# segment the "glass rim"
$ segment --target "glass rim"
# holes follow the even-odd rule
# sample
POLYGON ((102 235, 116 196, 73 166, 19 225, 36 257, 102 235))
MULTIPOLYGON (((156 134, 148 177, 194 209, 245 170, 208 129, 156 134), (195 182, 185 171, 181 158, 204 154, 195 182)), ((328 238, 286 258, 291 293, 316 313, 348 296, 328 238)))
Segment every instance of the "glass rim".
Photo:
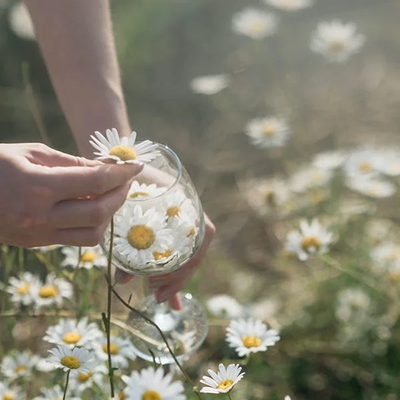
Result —
MULTIPOLYGON (((127 201, 139 203, 152 201, 156 199, 160 198, 169 192, 180 182, 182 175, 182 164, 177 154, 170 148, 166 145, 156 142, 152 142, 159 147, 166 153, 175 161, 177 168, 177 175, 175 178, 173 184, 169 185, 167 189, 161 193, 155 196, 149 198, 139 199, 134 199, 127 197, 127 201)), ((145 165, 151 166, 151 163, 145 165)), ((135 176, 135 180, 139 182, 135 176)))

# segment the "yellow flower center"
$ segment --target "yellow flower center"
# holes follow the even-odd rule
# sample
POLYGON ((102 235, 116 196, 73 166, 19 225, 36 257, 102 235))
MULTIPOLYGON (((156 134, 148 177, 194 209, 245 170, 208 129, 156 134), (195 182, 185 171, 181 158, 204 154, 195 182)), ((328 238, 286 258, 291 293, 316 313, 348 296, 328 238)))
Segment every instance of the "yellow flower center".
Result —
POLYGON ((93 373, 94 372, 88 372, 90 373, 86 374, 80 372, 78 375, 78 381, 81 383, 83 383, 87 381, 92 377, 93 373))
POLYGON ((250 27, 250 31, 255 34, 261 34, 263 33, 265 29, 265 25, 260 21, 254 21, 250 27))
POLYGON ((344 40, 340 40, 338 39, 333 41, 332 41, 329 46, 331 51, 335 53, 339 53, 343 52, 346 46, 346 44, 344 40))
POLYGON ((224 380, 218 384, 217 388, 223 390, 225 390, 229 388, 233 385, 233 381, 231 380, 224 380))
POLYGON ((255 336, 254 336, 248 335, 250 336, 246 336, 242 337, 242 341, 244 346, 247 348, 251 348, 260 346, 262 342, 261 339, 255 336))
POLYGON ((39 292, 39 296, 42 298, 49 298, 56 297, 58 294, 58 290, 55 286, 51 285, 46 285, 42 287, 39 292))
POLYGON ((15 372, 18 374, 27 370, 27 367, 24 365, 19 365, 15 368, 15 372))
POLYGON ((72 369, 78 369, 81 365, 81 363, 79 359, 73 356, 66 356, 61 359, 61 364, 66 367, 72 369))
MULTIPOLYGON (((111 355, 115 355, 119 353, 119 347, 116 345, 112 343, 110 343, 110 353, 111 355)), ((104 344, 103 347, 103 351, 106 353, 108 353, 108 348, 107 344, 104 344)))
POLYGON ((30 288, 30 285, 25 283, 18 287, 17 292, 17 293, 22 295, 27 294, 30 288))
POLYGON ((314 249, 319 249, 321 245, 321 241, 318 238, 311 236, 304 238, 301 243, 301 246, 304 251, 308 251, 311 249, 316 248, 314 249))
POLYGON ((359 171, 362 173, 368 173, 372 172, 372 168, 373 170, 371 163, 364 161, 359 164, 359 171))
POLYGON ((194 236, 195 234, 195 227, 193 226, 191 226, 189 231, 189 235, 188 233, 187 237, 194 236))
POLYGON ((98 257, 98 256, 95 252, 91 251, 85 251, 81 256, 81 257, 80 261, 85 262, 94 262, 98 257))
POLYGON ((109 155, 118 157, 120 160, 125 161, 134 160, 137 158, 137 154, 135 150, 128 146, 118 145, 113 147, 109 150, 109 155))
POLYGON ((14 400, 14 396, 13 395, 9 393, 5 393, 3 397, 3 400, 14 400))
POLYGON ((177 206, 172 206, 167 209, 166 213, 168 217, 174 217, 178 215, 180 211, 180 208, 177 206))
POLYGON ((315 172, 314 171, 310 178, 313 183, 317 183, 321 181, 324 177, 324 174, 318 171, 315 172))
POLYGON ((154 242, 155 238, 154 231, 149 227, 145 225, 136 225, 129 230, 128 237, 128 241, 131 245, 133 247, 139 250, 143 250, 149 248, 154 242))
POLYGON ((167 250, 163 253, 157 252, 153 252, 153 255, 155 260, 159 260, 161 259, 170 257, 172 253, 171 250, 167 250))
POLYGON ((388 261, 396 261, 399 257, 399 252, 394 249, 393 248, 390 252, 390 253, 387 254, 385 258, 388 261))
POLYGON ((264 198, 267 205, 273 206, 276 205, 276 193, 274 191, 270 190, 264 194, 264 198))
POLYGON ((142 395, 142 400, 162 400, 162 399, 159 393, 155 391, 150 390, 145 392, 142 395))
POLYGON ((262 130, 264 135, 269 136, 274 135, 277 133, 277 129, 275 124, 268 122, 264 122, 263 125, 262 130))
POLYGON ((148 193, 144 192, 136 192, 132 193, 129 197, 133 199, 138 197, 141 196, 150 197, 150 195, 148 193))
POLYGON ((63 341, 67 344, 75 344, 79 342, 79 341, 82 337, 83 336, 76 332, 67 332, 63 337, 63 341))

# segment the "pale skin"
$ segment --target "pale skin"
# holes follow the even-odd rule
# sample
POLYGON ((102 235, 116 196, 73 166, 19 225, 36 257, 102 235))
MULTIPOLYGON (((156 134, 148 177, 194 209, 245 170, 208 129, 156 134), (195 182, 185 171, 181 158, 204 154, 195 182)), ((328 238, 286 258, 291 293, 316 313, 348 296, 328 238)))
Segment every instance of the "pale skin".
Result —
MULTIPOLYGON (((49 2, 41 0, 25 0, 30 12, 35 26, 36 35, 55 89, 65 115, 76 140, 81 155, 92 159, 93 151, 89 143, 89 137, 96 130, 103 132, 109 128, 116 128, 120 134, 126 135, 130 134, 130 125, 126 110, 117 60, 108 0, 53 0, 49 2)), ((172 307, 179 308, 180 306, 176 293, 184 287, 194 274, 201 262, 215 233, 215 227, 206 215, 205 236, 202 246, 190 262, 174 273, 149 279, 151 288, 155 289, 156 299, 160 302, 169 300, 172 307)), ((133 276, 117 271, 116 280, 120 283, 127 283, 133 276)), ((119 189, 118 195, 126 195, 126 184, 119 189)), ((100 232, 104 230, 104 223, 95 228, 100 232)), ((137 171, 129 166, 131 173, 130 180, 137 171)), ((115 210, 110 205, 108 220, 115 210)), ((124 166, 113 167, 128 170, 124 166)))

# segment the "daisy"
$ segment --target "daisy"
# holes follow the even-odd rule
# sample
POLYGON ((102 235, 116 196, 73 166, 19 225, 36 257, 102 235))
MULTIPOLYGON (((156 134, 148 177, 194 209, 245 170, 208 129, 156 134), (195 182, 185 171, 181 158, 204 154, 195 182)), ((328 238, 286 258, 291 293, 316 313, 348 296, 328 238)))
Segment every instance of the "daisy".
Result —
POLYGON ((278 117, 267 117, 263 118, 257 118, 250 121, 246 127, 245 132, 250 138, 251 145, 252 144, 262 148, 275 147, 283 147, 291 134, 291 131, 289 126, 285 119, 278 117))
POLYGON ((156 144, 148 140, 147 140, 135 145, 137 134, 136 132, 132 132, 130 136, 120 138, 117 130, 115 128, 106 130, 106 137, 96 130, 94 137, 92 134, 90 142, 97 152, 94 152, 98 159, 109 159, 113 160, 118 164, 133 163, 137 162, 148 163, 155 159, 159 154, 156 144))
POLYGON ((134 370, 130 376, 123 376, 122 380, 126 383, 127 387, 124 391, 126 394, 125 400, 186 400, 183 384, 179 381, 172 382, 173 376, 172 374, 166 374, 161 366, 156 369, 152 367, 149 367, 138 372, 134 370))
POLYGON ((35 307, 39 309, 45 307, 54 305, 61 306, 64 298, 70 299, 73 295, 73 291, 72 284, 63 279, 57 277, 53 274, 47 274, 46 280, 44 284, 36 284, 32 286, 32 290, 34 298, 35 307))
POLYGON ((104 379, 108 374, 108 368, 103 364, 98 364, 92 369, 87 373, 80 372, 76 375, 72 375, 70 378, 69 387, 72 392, 80 395, 85 390, 93 387, 93 384, 100 388, 103 388, 104 379))
POLYGON ((114 250, 117 255, 126 260, 129 265, 136 268, 145 265, 154 260, 154 253, 164 253, 169 249, 171 242, 171 236, 172 232, 167 226, 165 215, 154 208, 151 208, 145 211, 138 205, 134 205, 126 203, 122 210, 121 214, 115 216, 115 227, 114 250))
POLYGON ((145 200, 150 198, 157 197, 167 190, 163 187, 159 187, 155 184, 148 185, 144 183, 140 184, 137 180, 132 182, 128 195, 128 199, 139 200, 145 200))
POLYGON ((73 268, 77 268, 79 262, 79 268, 91 269, 93 267, 106 267, 108 264, 107 258, 102 252, 100 246, 93 247, 64 247, 61 251, 65 257, 61 264, 63 266, 69 266, 73 268))
POLYGON ((382 165, 383 153, 375 150, 367 149, 360 149, 352 152, 347 159, 344 165, 344 171, 346 176, 351 179, 356 178, 369 178, 377 175, 379 167, 382 165))
POLYGON ((31 375, 34 368, 39 358, 33 355, 27 351, 22 352, 15 352, 11 354, 4 357, 0 367, 2 374, 6 377, 12 380, 22 377, 31 375))
POLYGON ((58 345, 63 345, 72 348, 85 346, 90 349, 92 343, 103 336, 102 332, 95 323, 88 324, 88 318, 86 317, 79 321, 75 319, 60 319, 58 324, 48 328, 42 340, 58 345))
POLYGON ((232 29, 238 34, 247 36, 253 39, 262 39, 266 37, 271 36, 276 32, 278 24, 278 18, 274 14, 255 8, 250 7, 242 10, 234 15, 232 21, 232 29))
POLYGON ((184 215, 194 220, 196 217, 196 211, 190 199, 186 197, 184 193, 178 190, 166 195, 163 199, 163 206, 165 210, 165 215, 168 220, 176 218, 183 218, 184 215))
POLYGON ((6 290, 11 296, 11 301, 16 304, 26 306, 32 304, 34 299, 32 287, 39 284, 39 278, 35 276, 28 272, 24 272, 19 278, 13 277, 9 278, 9 285, 6 290))
POLYGON ((353 54, 359 52, 365 41, 365 37, 362 35, 357 33, 357 26, 353 23, 344 23, 339 20, 334 20, 330 22, 324 21, 319 23, 315 31, 313 32, 310 44, 311 50, 317 53, 320 53, 326 57, 330 62, 343 63, 353 54))
MULTIPOLYGON (((55 400, 62 399, 63 397, 64 389, 57 385, 52 388, 42 388, 41 391, 42 394, 39 396, 34 398, 33 400, 55 400)), ((68 400, 81 400, 79 399, 81 398, 68 396, 68 400)), ((70 379, 72 379, 73 375, 72 375, 70 379)))
POLYGON ((18 388, 13 388, 13 389, 4 383, 0 382, 0 399, 5 400, 18 400, 22 398, 23 398, 22 393, 22 391, 18 388))
POLYGON ((313 4, 311 0, 264 0, 266 4, 273 6, 273 7, 287 11, 291 11, 293 12, 310 7, 313 4))
POLYGON ((354 288, 344 289, 338 293, 338 303, 336 309, 336 314, 337 318, 344 322, 348 322, 354 317, 354 313, 362 312, 368 309, 370 305, 370 298, 362 289, 354 288))
POLYGON ((53 357, 49 358, 48 362, 53 363, 56 367, 64 370, 64 372, 71 371, 72 374, 78 374, 80 373, 87 374, 94 368, 93 358, 91 354, 88 350, 81 348, 76 347, 72 349, 66 346, 61 345, 49 351, 49 352, 53 357))
POLYGON ((392 150, 394 151, 386 151, 384 155, 385 156, 381 158, 381 162, 376 166, 376 169, 383 174, 390 176, 399 176, 400 174, 400 151, 396 150, 392 150))
POLYGON ((195 93, 207 95, 212 95, 216 94, 220 92, 224 89, 228 87, 229 79, 227 75, 223 74, 216 75, 212 75, 200 76, 192 80, 190 86, 192 91, 195 93))
POLYGON ((15 35, 23 39, 30 40, 35 40, 35 32, 33 23, 31 17, 27 8, 24 2, 20 1, 13 4, 9 14, 9 22, 11 30, 13 31, 15 35))
MULTIPOLYGON (((113 366, 120 368, 127 368, 129 364, 129 360, 132 360, 136 359, 135 348, 129 340, 125 338, 115 336, 111 336, 110 341, 110 350, 112 361, 113 366)), ((101 360, 106 361, 108 360, 108 352, 107 341, 105 337, 100 341, 96 341, 93 346, 97 357, 101 360)))
POLYGON ((369 197, 376 198, 386 198, 391 196, 395 194, 397 190, 394 184, 374 178, 370 179, 357 179, 348 179, 345 184, 351 189, 369 197))
POLYGON ((270 299, 266 298, 259 301, 250 305, 249 310, 250 315, 254 318, 263 320, 267 320, 273 318, 276 314, 278 310, 279 306, 279 302, 274 299, 270 299))
POLYGON ((320 187, 325 186, 330 183, 333 176, 333 172, 329 170, 319 169, 313 166, 306 166, 297 171, 295 174, 293 174, 290 180, 290 188, 295 192, 299 193, 303 193, 308 190, 312 188, 320 187))
POLYGON ((316 155, 313 160, 312 164, 318 169, 327 170, 331 170, 336 169, 342 166, 346 159, 347 155, 341 151, 329 151, 327 152, 323 152, 316 155))
POLYGON ((206 304, 208 309, 211 314, 217 317, 227 318, 231 319, 241 317, 243 314, 243 308, 235 299, 230 296, 226 295, 217 295, 212 297, 208 300, 206 304))
POLYGON ((300 221, 300 230, 291 231, 288 235, 286 245, 286 250, 297 255, 300 260, 307 260, 310 255, 316 253, 327 253, 329 245, 332 241, 333 234, 320 224, 318 220, 314 219, 311 223, 305 220, 300 221))
POLYGON ((245 374, 244 371, 242 374, 242 369, 239 365, 231 364, 226 368, 223 364, 219 364, 219 371, 215 372, 209 368, 208 373, 210 376, 203 376, 203 378, 199 381, 206 386, 201 389, 201 393, 208 393, 217 394, 230 392, 237 383, 242 379, 245 374))
POLYGON ((376 270, 380 267, 395 267, 395 269, 400 269, 400 246, 394 243, 388 242, 382 244, 372 249, 370 253, 371 257, 375 264, 376 270))
POLYGON ((266 325, 260 320, 250 318, 246 319, 232 320, 227 330, 227 334, 226 339, 229 344, 229 346, 234 348, 240 357, 259 352, 266 351, 268 347, 274 346, 280 339, 278 331, 272 329, 268 330, 266 325))

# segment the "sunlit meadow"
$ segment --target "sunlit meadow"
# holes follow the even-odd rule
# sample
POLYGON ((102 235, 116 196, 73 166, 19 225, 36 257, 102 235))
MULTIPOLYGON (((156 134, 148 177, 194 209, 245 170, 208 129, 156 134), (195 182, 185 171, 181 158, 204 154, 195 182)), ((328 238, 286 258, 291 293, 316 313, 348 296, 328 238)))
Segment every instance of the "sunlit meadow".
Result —
MULTIPOLYGON (((2 246, 0 252, 0 400, 110 399, 110 377, 115 388, 115 399, 168 400, 227 398, 238 400, 352 399, 395 400, 400 397, 399 291, 400 273, 400 233, 399 222, 400 148, 397 144, 400 102, 398 22, 400 18, 399 0, 202 0, 142 1, 114 0, 112 8, 124 88, 132 124, 142 138, 169 145, 175 151, 190 174, 205 209, 217 227, 217 235, 199 271, 186 288, 207 309, 209 328, 206 340, 194 354, 180 359, 180 365, 159 365, 156 356, 151 363, 138 358, 134 344, 139 339, 126 322, 131 311, 114 295, 111 316, 107 313, 109 262, 102 249, 59 247, 24 249, 2 246)), ((50 85, 27 12, 20 2, 0 0, 0 137, 2 141, 49 141, 52 146, 71 153, 77 152, 50 85)), ((144 280, 135 277, 129 284, 112 286, 120 298, 134 308, 146 292, 144 280)), ((135 183, 130 194, 160 189, 135 183)), ((186 337, 181 348, 170 349, 178 355, 184 353, 186 337)))

